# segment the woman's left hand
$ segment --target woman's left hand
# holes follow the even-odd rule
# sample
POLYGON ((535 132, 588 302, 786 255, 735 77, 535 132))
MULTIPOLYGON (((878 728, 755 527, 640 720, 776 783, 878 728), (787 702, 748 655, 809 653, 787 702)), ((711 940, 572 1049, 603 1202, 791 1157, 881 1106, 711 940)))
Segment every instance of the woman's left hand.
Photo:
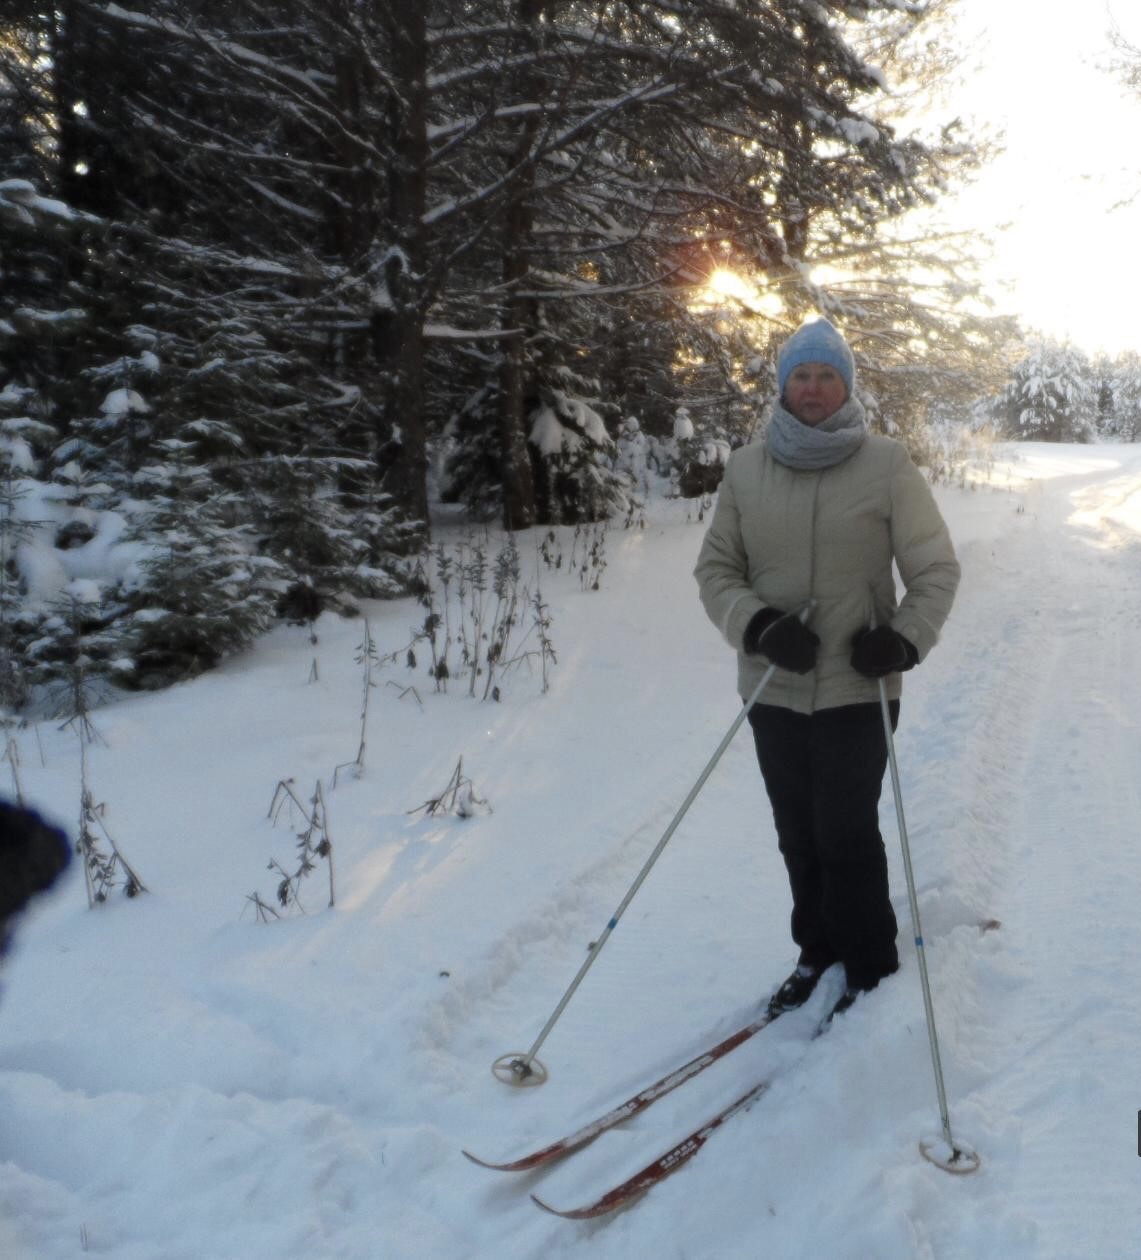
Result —
POLYGON ((903 672, 912 668, 918 663, 918 651, 911 642, 888 625, 862 629, 853 637, 850 663, 853 669, 868 678, 879 678, 895 672, 903 672))

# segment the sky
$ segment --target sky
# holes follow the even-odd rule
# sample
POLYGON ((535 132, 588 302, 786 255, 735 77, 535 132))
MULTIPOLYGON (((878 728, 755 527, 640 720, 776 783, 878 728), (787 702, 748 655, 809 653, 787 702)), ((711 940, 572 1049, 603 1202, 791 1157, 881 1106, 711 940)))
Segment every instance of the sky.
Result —
POLYGON ((1141 7, 1132 0, 1113 0, 1088 6, 1053 0, 960 0, 956 39, 970 49, 969 74, 953 105, 1006 133, 1006 150, 969 190, 955 196, 946 209, 953 222, 987 232, 1009 221, 987 272, 989 290, 1001 310, 1017 314, 1025 325, 1092 351, 1141 350, 1141 307, 1136 294, 1141 272, 1141 105, 1104 66, 1111 55, 1108 32, 1112 22, 1141 47, 1141 7), (1131 205, 1112 208, 1135 194, 1131 205))

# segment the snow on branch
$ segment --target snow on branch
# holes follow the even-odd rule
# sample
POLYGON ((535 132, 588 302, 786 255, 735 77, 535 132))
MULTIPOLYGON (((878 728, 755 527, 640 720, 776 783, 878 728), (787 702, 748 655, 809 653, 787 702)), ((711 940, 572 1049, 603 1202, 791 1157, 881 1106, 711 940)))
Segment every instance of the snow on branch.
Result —
POLYGON ((325 96, 312 75, 294 69, 231 40, 215 38, 199 30, 190 30, 168 19, 154 17, 126 9, 111 2, 103 10, 106 16, 143 29, 158 31, 182 40, 204 44, 220 54, 287 79, 310 92, 325 96))

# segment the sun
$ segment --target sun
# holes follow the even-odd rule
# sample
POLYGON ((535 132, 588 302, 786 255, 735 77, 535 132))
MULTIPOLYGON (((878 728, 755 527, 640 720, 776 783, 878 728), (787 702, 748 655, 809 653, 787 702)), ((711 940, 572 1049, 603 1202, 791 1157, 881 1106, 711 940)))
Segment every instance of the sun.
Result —
POLYGON ((738 273, 728 268, 717 268, 708 277, 701 295, 702 305, 717 306, 724 305, 725 299, 733 300, 745 314, 774 318, 780 315, 783 309, 783 303, 775 292, 763 290, 738 273))
POLYGON ((710 276, 707 282, 707 287, 719 296, 734 298, 744 303, 748 303, 753 295, 751 288, 736 272, 725 268, 718 268, 710 276))

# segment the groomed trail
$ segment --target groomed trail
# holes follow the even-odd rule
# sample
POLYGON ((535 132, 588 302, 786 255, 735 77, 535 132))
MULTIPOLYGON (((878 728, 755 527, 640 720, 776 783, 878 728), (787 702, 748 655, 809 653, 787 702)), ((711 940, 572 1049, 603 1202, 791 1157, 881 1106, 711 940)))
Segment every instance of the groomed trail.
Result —
MULTIPOLYGON (((527 1050, 736 713, 733 658, 701 613, 691 572, 704 528, 694 504, 651 503, 644 529, 608 530, 602 589, 586 592, 568 572, 541 572, 559 659, 549 695, 520 673, 497 705, 432 692, 421 675, 389 674, 374 695, 366 770, 327 789, 339 889, 335 911, 315 885, 304 916, 258 925, 244 898, 252 888, 272 897, 268 858, 286 859, 294 838, 265 818, 275 785, 288 776, 303 795, 354 754, 360 705, 359 624, 322 619, 316 648, 299 629, 279 629, 250 655, 192 683, 102 710, 90 767, 109 826, 152 892, 88 912, 78 874, 24 922, 0 1003, 0 1253, 8 1260, 58 1260, 84 1253, 122 1260, 532 1260, 536 1257, 695 1260, 1116 1260, 1141 1253, 1141 1170, 1136 1131, 1141 1098, 1141 446, 1001 447, 961 485, 936 487, 963 564, 963 584, 941 644, 906 680, 897 747, 954 1132, 982 1155, 978 1174, 953 1178, 920 1158, 919 1139, 939 1136, 939 1120, 890 790, 882 811, 904 965, 815 1042, 809 1038, 827 991, 637 1118, 545 1173, 506 1175, 473 1166, 460 1149, 504 1160, 560 1136, 748 1021, 791 964, 787 889, 747 729, 739 734, 540 1052, 551 1078, 538 1089, 510 1089, 491 1076, 496 1057, 527 1050), (693 1162, 627 1210, 593 1222, 558 1221, 533 1207, 530 1192, 562 1208, 584 1202, 659 1154, 762 1076, 773 1080, 764 1096, 717 1131, 693 1162), (491 811, 466 819, 408 813, 443 788, 459 757, 491 811)), ((22 751, 25 794, 65 824, 75 815, 75 736, 44 724, 22 751)), ((368 609, 381 652, 397 649, 423 614, 409 602, 368 609)))

